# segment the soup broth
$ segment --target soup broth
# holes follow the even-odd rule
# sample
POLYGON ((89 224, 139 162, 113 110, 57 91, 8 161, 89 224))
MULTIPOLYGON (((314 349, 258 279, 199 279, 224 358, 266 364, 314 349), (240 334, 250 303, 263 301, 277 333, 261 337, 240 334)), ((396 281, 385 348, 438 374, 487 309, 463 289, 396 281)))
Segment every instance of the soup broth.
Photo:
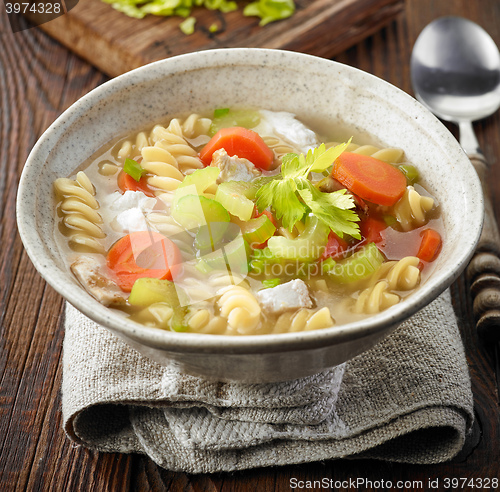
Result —
POLYGON ((227 335, 256 335, 328 328, 367 317, 405 300, 429 275, 444 238, 437 199, 429 194, 415 164, 406 161, 403 149, 385 148, 372 138, 356 134, 352 141, 340 142, 351 130, 327 125, 307 126, 292 114, 253 109, 220 108, 209 112, 179 116, 110 143, 86 161, 73 176, 55 180, 57 224, 55 233, 61 254, 78 281, 95 299, 137 322, 164 330, 227 335))

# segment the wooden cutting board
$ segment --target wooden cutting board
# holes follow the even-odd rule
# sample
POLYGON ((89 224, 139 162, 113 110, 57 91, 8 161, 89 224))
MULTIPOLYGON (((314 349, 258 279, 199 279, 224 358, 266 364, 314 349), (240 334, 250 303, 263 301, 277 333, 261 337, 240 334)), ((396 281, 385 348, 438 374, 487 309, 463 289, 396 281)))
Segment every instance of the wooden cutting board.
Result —
POLYGON ((193 9, 193 15, 197 18, 195 34, 187 36, 179 30, 180 17, 165 18, 150 16, 140 19, 129 18, 100 0, 80 0, 77 6, 68 13, 40 26, 48 34, 110 76, 115 76, 148 63, 179 54, 215 48, 240 47, 276 48, 302 52, 330 58, 370 35, 393 19, 403 8, 403 0, 296 0, 297 10, 291 18, 260 27, 256 17, 244 17, 241 10, 225 14, 204 9, 193 9), (215 22, 219 28, 218 32, 212 34, 208 29, 215 22))

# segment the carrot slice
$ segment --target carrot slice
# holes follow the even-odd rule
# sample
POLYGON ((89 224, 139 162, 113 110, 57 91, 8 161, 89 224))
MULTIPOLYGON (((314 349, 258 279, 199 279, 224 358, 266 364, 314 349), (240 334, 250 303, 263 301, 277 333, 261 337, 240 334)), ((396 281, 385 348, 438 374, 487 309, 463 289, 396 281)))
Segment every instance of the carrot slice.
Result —
POLYGON ((180 249, 170 240, 157 232, 141 231, 131 233, 118 240, 110 249, 107 255, 107 265, 112 270, 121 289, 126 292, 130 292, 135 281, 144 277, 173 280, 180 271, 182 260, 180 249))
POLYGON ((123 171, 121 171, 118 176, 117 180, 118 186, 123 192, 130 190, 131 191, 140 191, 149 196, 154 197, 154 193, 149 187, 147 183, 147 179, 145 176, 141 177, 140 181, 136 181, 133 177, 123 171))
POLYGON ((385 245, 385 239, 381 233, 388 227, 385 221, 371 217, 368 217, 359 223, 360 231, 362 236, 365 240, 366 244, 372 242, 376 243, 379 247, 385 245))
POLYGON ((432 229, 425 229, 421 234, 422 238, 420 246, 416 256, 423 261, 430 262, 434 261, 437 257, 441 249, 442 245, 442 240, 440 234, 436 231, 432 229))
POLYGON ((261 216, 261 215, 265 215, 269 218, 273 225, 277 228, 278 226, 278 224, 275 217, 274 216, 270 211, 266 210, 264 210, 260 213, 258 213, 257 208, 254 212, 254 217, 257 218, 261 216))
POLYGON ((342 257, 344 252, 349 249, 349 244, 345 240, 341 238, 336 234, 334 232, 330 231, 327 244, 323 253, 321 257, 320 256, 320 261, 324 261, 328 258, 337 259, 342 257))
POLYGON ((332 176, 340 182, 349 190, 363 199, 376 204, 388 206, 394 205, 404 194, 406 187, 406 178, 400 170, 385 162, 369 156, 347 152, 343 152, 336 160, 332 171, 332 176))
POLYGON ((265 143, 258 133, 242 127, 232 127, 219 130, 205 146, 200 152, 200 158, 206 166, 210 165, 213 153, 219 149, 224 148, 229 156, 236 156, 247 159, 253 163, 256 167, 266 170, 270 169, 273 162, 274 155, 271 149, 265 143))

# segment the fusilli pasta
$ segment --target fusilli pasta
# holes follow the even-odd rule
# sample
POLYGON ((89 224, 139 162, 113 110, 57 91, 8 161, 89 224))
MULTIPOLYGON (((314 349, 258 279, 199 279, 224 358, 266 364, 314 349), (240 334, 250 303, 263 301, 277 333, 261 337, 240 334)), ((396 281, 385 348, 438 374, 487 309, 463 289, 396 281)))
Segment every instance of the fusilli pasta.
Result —
POLYGON ((217 302, 222 317, 227 319, 228 326, 238 333, 243 334, 253 334, 260 323, 261 312, 261 308, 253 293, 241 286, 230 286, 224 290, 221 296, 217 302))
POLYGON ((151 139, 154 141, 154 146, 166 150, 175 159, 179 170, 186 174, 195 170, 203 167, 203 164, 199 158, 196 150, 188 144, 184 136, 178 120, 173 120, 167 128, 158 125, 153 128, 151 139))
POLYGON ((394 207, 395 215, 397 220, 404 231, 407 231, 425 224, 427 219, 426 216, 429 211, 433 209, 434 203, 433 197, 421 196, 414 188, 413 186, 408 186, 403 196, 394 207))
MULTIPOLYGON (((383 161, 390 163, 399 163, 402 161, 404 154, 404 150, 397 148, 381 148, 371 145, 358 145, 351 142, 346 149, 346 151, 363 155, 368 155, 383 161)), ((328 148, 339 145, 339 142, 330 142, 325 146, 328 148)))
POLYGON ((141 152, 144 147, 150 144, 148 137, 145 132, 140 132, 136 135, 134 143, 130 140, 126 140, 120 143, 117 148, 116 153, 117 159, 122 162, 124 162, 126 158, 133 158, 138 156, 141 152))
POLYGON ((299 153, 301 152, 291 145, 285 142, 279 138, 274 136, 264 136, 263 139, 266 144, 273 152, 276 160, 281 160, 284 155, 290 153, 299 153))
POLYGON ((353 309, 355 313, 374 314, 386 309, 391 306, 396 304, 400 301, 400 297, 393 291, 406 291, 414 289, 420 281, 420 271, 418 267, 420 260, 416 257, 409 256, 397 261, 392 261, 384 263, 374 275, 370 281, 370 285, 361 292, 356 301, 353 309))
POLYGON ((286 312, 280 315, 274 326, 273 333, 280 333, 315 330, 322 329, 335 325, 328 307, 324 307, 318 310, 308 309, 303 308, 296 312, 286 312))
POLYGON ((106 237, 101 226, 103 222, 101 217, 97 211, 99 208, 99 204, 95 198, 95 190, 90 180, 84 172, 78 172, 75 180, 64 178, 59 178, 55 180, 54 185, 55 191, 61 198, 60 208, 63 215, 63 222, 68 231, 70 245, 79 249, 99 253, 104 253, 104 248, 99 240, 106 237))
POLYGON ((175 243, 180 249, 183 256, 184 260, 189 260, 193 258, 193 237, 169 215, 157 212, 151 212, 146 215, 146 221, 157 231, 163 234, 175 243))

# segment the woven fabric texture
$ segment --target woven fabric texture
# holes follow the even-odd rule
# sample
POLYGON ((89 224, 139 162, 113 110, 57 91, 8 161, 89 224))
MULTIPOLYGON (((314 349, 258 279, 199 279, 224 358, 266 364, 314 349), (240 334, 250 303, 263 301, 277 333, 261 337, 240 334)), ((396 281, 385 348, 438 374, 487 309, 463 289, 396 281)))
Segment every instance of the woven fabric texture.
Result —
POLYGON ((449 293, 446 292, 370 350, 344 364, 316 375, 288 382, 265 384, 218 383, 187 375, 149 360, 67 304, 66 310, 62 393, 63 419, 67 435, 79 444, 104 452, 145 453, 160 466, 172 470, 193 473, 203 473, 309 462, 346 457, 363 457, 410 463, 436 463, 449 460, 461 450, 473 422, 473 402, 467 365, 449 293))

